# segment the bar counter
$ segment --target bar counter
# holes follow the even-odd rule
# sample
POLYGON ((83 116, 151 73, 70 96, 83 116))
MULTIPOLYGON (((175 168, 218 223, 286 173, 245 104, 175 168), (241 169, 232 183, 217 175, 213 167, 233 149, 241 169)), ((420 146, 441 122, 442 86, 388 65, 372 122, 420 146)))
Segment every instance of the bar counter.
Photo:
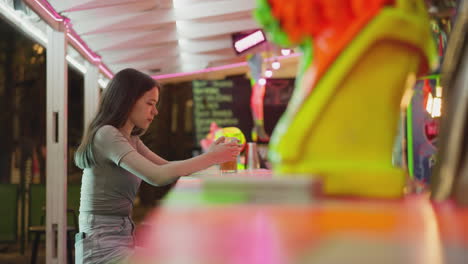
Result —
POLYGON ((468 209, 458 208, 449 201, 437 204, 430 201, 427 194, 413 195, 394 200, 345 198, 326 198, 315 194, 317 185, 312 179, 307 182, 283 180, 275 183, 276 179, 271 177, 271 172, 260 170, 252 173, 239 173, 231 176, 213 175, 181 178, 159 208, 154 209, 137 229, 137 250, 129 262, 135 264, 151 263, 180 264, 254 264, 313 263, 337 264, 342 263, 408 263, 423 264, 468 263, 468 209), (262 183, 269 188, 258 188, 262 183), (254 181, 244 180, 250 176, 254 181), (257 191, 264 194, 255 195, 257 191), (283 191, 278 185, 284 186, 283 191))

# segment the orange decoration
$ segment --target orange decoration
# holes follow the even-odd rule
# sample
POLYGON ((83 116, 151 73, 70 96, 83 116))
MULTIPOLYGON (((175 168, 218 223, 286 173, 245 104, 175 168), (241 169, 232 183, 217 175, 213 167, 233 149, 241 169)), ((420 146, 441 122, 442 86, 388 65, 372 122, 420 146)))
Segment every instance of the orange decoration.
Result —
POLYGON ((283 30, 288 34, 290 41, 294 44, 299 44, 307 38, 312 38, 314 46, 314 59, 316 67, 315 72, 315 79, 318 80, 334 60, 339 52, 346 46, 367 23, 371 19, 380 11, 382 6, 394 4, 394 0, 376 0, 372 1, 360 0, 292 0, 288 1, 274 0, 270 0, 269 2, 272 9, 272 13, 279 21, 283 30))

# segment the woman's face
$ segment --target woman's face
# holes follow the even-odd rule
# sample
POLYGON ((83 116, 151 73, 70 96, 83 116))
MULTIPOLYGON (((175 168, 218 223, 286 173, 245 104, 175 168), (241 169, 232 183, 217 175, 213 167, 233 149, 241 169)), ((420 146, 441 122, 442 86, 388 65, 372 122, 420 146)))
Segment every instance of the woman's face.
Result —
POLYGON ((147 129, 151 123, 154 118, 158 113, 156 106, 159 100, 159 91, 157 87, 153 87, 153 88, 142 95, 136 102, 129 116, 129 120, 133 125, 143 129, 147 129))

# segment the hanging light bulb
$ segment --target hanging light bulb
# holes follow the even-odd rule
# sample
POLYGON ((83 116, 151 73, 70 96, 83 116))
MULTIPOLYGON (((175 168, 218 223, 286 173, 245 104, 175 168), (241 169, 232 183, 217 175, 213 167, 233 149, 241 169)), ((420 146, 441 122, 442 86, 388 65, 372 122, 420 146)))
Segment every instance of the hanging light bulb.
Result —
POLYGON ((258 82, 260 85, 265 85, 266 83, 266 79, 262 77, 262 78, 259 79, 258 82))
POLYGON ((273 72, 269 67, 265 72, 265 77, 269 78, 272 77, 273 73, 273 72))
POLYGON ((273 69, 278 70, 281 66, 280 62, 276 59, 272 62, 272 65, 271 65, 273 69))
POLYGON ((284 56, 290 55, 291 53, 291 49, 281 49, 281 54, 284 56))

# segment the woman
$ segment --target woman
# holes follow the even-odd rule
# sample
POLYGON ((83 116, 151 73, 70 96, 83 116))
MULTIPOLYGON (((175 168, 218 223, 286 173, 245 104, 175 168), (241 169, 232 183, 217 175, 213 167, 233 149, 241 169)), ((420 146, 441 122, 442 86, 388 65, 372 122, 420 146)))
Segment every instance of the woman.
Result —
POLYGON ((130 217, 133 206, 133 201, 142 180, 156 186, 166 185, 174 182, 181 176, 188 175, 216 164, 231 160, 238 155, 240 150, 236 143, 226 143, 221 139, 214 143, 205 154, 184 161, 168 162, 147 148, 139 138, 149 126, 158 111, 156 107, 159 101, 160 85, 149 76, 133 69, 125 69, 116 74, 104 92, 102 98, 100 108, 90 125, 75 155, 75 164, 83 170, 81 193, 79 224, 80 232, 76 237, 76 263, 104 263, 117 262, 123 259, 131 252, 134 242, 133 233, 134 225, 130 217))

